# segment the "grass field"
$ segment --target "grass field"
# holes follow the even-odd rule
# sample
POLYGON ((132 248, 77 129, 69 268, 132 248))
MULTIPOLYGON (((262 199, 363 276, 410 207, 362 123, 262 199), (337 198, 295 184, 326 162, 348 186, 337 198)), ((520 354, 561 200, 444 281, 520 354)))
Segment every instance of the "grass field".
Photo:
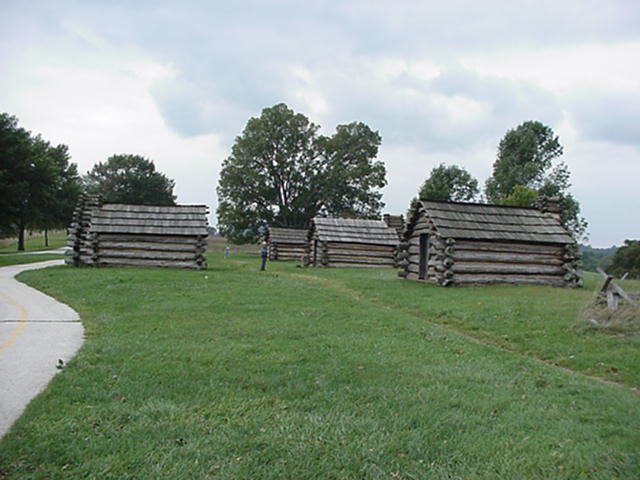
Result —
MULTIPOLYGON (((35 251, 53 249, 65 246, 67 234, 64 230, 49 231, 49 245, 45 247, 45 240, 44 235, 40 233, 26 236, 25 240, 25 251, 35 251)), ((18 238, 6 238, 4 239, 0 239, 0 254, 9 253, 17 253, 18 238)))
POLYGON ((137 269, 73 269, 63 267, 24 273, 20 278, 74 306, 83 318, 88 339, 79 354, 32 404, 0 444, 0 478, 252 478, 375 478, 408 479, 637 478, 640 471, 640 373, 640 337, 573 331, 581 306, 591 298, 598 279, 590 276, 584 290, 500 286, 445 289, 401 280, 390 270, 313 270, 297 268, 294 263, 271 263, 266 272, 258 272, 258 257, 240 253, 225 261, 218 251, 210 256, 208 272, 137 269))
POLYGON ((62 259, 66 257, 64 255, 54 254, 46 254, 41 254, 34 255, 22 254, 0 254, 0 267, 19 264, 34 263, 49 260, 58 259, 62 259))

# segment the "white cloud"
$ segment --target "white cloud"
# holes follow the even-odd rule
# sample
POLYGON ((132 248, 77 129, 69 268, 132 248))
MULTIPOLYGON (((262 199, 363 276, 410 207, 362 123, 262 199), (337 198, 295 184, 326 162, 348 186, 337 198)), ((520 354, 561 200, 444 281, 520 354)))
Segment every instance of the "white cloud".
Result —
POLYGON ((330 109, 327 101, 321 91, 321 87, 318 85, 313 73, 307 68, 301 65, 297 65, 290 68, 290 75, 293 81, 291 88, 292 94, 289 95, 297 108, 305 112, 314 121, 318 121, 313 119, 323 118, 328 114, 330 109))
POLYGON ((417 195, 418 190, 428 177, 433 168, 443 163, 447 165, 457 165, 466 169, 478 181, 481 189, 485 180, 490 174, 493 161, 495 157, 495 148, 488 144, 454 152, 427 152, 415 146, 387 144, 381 147, 379 157, 385 162, 387 169, 387 177, 389 185, 384 190, 386 206, 385 211, 396 213, 406 213, 410 200, 417 195))
POLYGON ((466 68, 480 75, 512 79, 534 83, 556 93, 570 93, 574 88, 604 91, 614 90, 635 91, 640 90, 640 42, 633 41, 609 44, 594 43, 526 49, 520 48, 504 49, 462 57, 460 63, 466 68))
POLYGON ((177 75, 173 66, 161 64, 148 59, 137 58, 114 63, 106 62, 97 67, 39 61, 19 75, 5 74, 0 82, 3 89, 8 89, 14 93, 3 101, 6 108, 19 118, 21 125, 54 143, 63 143, 69 145, 72 158, 83 174, 97 162, 104 161, 111 155, 121 153, 140 154, 153 160, 158 170, 176 180, 176 193, 181 203, 206 203, 215 207, 216 172, 227 153, 227 146, 221 146, 218 135, 211 133, 184 139, 167 126, 151 94, 155 82, 177 75))
POLYGON ((391 211, 402 211, 432 168, 441 162, 464 166, 482 183, 490 173, 499 140, 507 130, 534 118, 552 126, 559 135, 573 177, 574 192, 592 226, 592 241, 598 245, 639 234, 628 220, 630 205, 638 209, 633 182, 640 174, 640 132, 636 119, 640 110, 640 36, 637 28, 640 10, 632 1, 584 1, 466 2, 318 2, 312 5, 289 1, 213 4, 196 0, 178 9, 164 2, 130 4, 64 0, 57 2, 5 2, 0 5, 0 97, 2 109, 19 117, 21 124, 54 142, 69 144, 73 158, 83 171, 115 152, 141 153, 155 160, 158 168, 176 180, 180 201, 215 204, 215 185, 221 162, 248 118, 282 100, 330 133, 337 124, 359 120, 380 131, 384 142, 379 157, 387 163, 388 181, 384 197, 391 211))

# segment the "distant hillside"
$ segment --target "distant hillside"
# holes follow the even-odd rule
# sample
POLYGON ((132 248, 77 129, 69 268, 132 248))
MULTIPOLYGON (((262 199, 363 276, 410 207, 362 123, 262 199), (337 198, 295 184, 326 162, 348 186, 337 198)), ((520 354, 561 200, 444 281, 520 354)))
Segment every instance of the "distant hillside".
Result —
POLYGON ((597 267, 599 267, 606 271, 610 265, 613 257, 618 248, 617 246, 612 246, 608 248, 596 248, 586 245, 579 245, 582 256, 583 270, 596 272, 597 267))

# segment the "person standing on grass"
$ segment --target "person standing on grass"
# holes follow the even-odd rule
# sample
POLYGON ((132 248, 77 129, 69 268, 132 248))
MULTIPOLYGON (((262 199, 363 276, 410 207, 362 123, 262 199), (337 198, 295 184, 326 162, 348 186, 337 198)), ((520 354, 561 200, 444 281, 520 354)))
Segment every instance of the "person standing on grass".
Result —
POLYGON ((231 253, 230 246, 228 243, 225 248, 225 258, 229 258, 231 253))
POLYGON ((264 271, 266 267, 266 263, 268 256, 268 249, 267 242, 263 240, 260 251, 261 259, 261 266, 260 271, 264 271))

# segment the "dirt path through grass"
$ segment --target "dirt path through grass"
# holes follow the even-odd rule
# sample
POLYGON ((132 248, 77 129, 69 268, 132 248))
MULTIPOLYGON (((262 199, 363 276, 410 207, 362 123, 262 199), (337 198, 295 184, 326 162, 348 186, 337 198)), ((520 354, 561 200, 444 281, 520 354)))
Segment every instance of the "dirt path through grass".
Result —
POLYGON ((486 335, 474 335, 467 331, 435 321, 421 312, 405 308, 399 309, 370 297, 350 288, 343 283, 334 279, 330 279, 307 274, 298 273, 278 272, 311 284, 320 284, 355 301, 366 302, 379 308, 383 308, 393 313, 400 312, 431 324, 449 333, 455 333, 472 342, 528 358, 546 366, 571 374, 577 374, 589 379, 629 390, 638 395, 638 388, 602 377, 588 374, 562 366, 552 362, 546 361, 530 353, 523 352, 514 348, 510 348, 495 341, 486 335))

